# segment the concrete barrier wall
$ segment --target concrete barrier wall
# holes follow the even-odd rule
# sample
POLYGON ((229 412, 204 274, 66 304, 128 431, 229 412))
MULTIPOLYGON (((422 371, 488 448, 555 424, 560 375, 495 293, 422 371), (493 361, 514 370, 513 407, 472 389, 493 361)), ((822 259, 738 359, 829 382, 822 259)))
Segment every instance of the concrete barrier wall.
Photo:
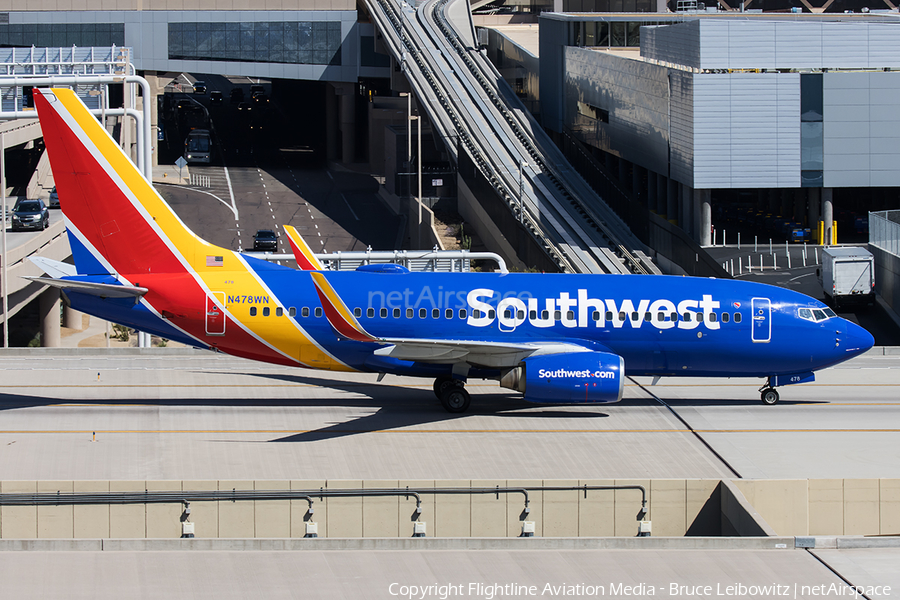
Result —
MULTIPOLYGON (((899 534, 900 530, 900 480, 702 480, 658 479, 650 480, 513 480, 407 481, 399 480, 187 481, 0 481, 0 493, 62 493, 160 491, 300 490, 312 491, 314 512, 309 516, 306 500, 191 502, 191 520, 197 538, 303 538, 308 519, 317 524, 319 538, 411 537, 415 520, 414 496, 316 498, 314 490, 407 488, 421 492, 422 510, 419 520, 425 522, 428 537, 518 537, 522 530, 524 499, 520 493, 439 495, 424 493, 429 488, 483 488, 506 487, 643 485, 647 490, 652 536, 772 536, 899 534)), ((183 504, 164 504, 51 506, 0 506, 0 539, 179 538, 182 530, 183 504)), ((530 512, 525 519, 534 522, 536 537, 633 537, 637 533, 641 494, 634 490, 567 490, 563 491, 529 491, 530 512)))
MULTIPOLYGON (((287 490, 406 488, 422 491, 431 488, 504 487, 642 485, 647 489, 654 536, 683 536, 691 528, 691 535, 717 535, 718 511, 707 510, 719 480, 471 480, 452 481, 344 480, 316 481, 0 481, 1 493, 110 492, 138 491, 287 490)), ((313 516, 308 515, 306 500, 191 502, 190 518, 197 538, 243 538, 304 537, 307 519, 317 523, 319 537, 346 538, 369 537, 409 537, 413 534, 415 497, 377 497, 315 498, 313 516)), ((183 504, 162 504, 50 506, 0 506, 0 539, 76 538, 179 538, 182 530, 183 504)), ((535 523, 535 535, 549 537, 606 536, 631 537, 637 534, 641 495, 638 490, 584 490, 578 491, 529 491, 530 511, 526 518, 535 523)), ((436 495, 423 492, 421 521, 426 523, 427 537, 518 537, 522 531, 524 500, 522 493, 436 495)))
POLYGON ((819 479, 815 480, 735 480, 734 484, 779 536, 825 535, 900 535, 900 479, 819 479))

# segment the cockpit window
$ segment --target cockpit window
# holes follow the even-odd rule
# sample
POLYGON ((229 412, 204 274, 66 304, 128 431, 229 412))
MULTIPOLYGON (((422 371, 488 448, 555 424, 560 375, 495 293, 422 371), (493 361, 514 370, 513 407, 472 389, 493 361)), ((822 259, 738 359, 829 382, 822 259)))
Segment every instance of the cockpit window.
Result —
POLYGON ((832 317, 836 317, 836 314, 829 308, 820 309, 800 308, 798 310, 798 316, 803 319, 815 322, 820 322, 832 317))

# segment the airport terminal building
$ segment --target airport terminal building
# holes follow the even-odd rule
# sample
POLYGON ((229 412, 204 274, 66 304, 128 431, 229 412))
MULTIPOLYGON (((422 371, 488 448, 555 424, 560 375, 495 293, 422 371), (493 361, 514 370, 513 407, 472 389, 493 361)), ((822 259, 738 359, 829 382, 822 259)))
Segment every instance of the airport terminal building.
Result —
POLYGON ((540 17, 540 112, 543 125, 558 134, 572 136, 588 146, 654 212, 679 225, 703 246, 712 243, 712 221, 724 219, 727 212, 776 214, 811 229, 814 242, 818 221, 836 221, 838 208, 865 211, 895 208, 900 186, 900 115, 895 108, 900 86, 900 24, 896 15, 698 14, 665 15, 553 14, 540 17), (639 48, 633 34, 640 29, 639 48))

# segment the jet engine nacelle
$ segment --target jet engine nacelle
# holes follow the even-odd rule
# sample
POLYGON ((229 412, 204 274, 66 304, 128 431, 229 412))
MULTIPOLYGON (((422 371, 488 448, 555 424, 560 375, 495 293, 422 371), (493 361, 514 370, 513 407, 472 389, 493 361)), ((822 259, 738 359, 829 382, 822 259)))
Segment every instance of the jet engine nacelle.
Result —
POLYGON ((620 356, 605 352, 586 351, 586 352, 545 355, 526 358, 518 367, 512 369, 502 376, 500 386, 522 392, 526 401, 540 403, 610 403, 621 401, 624 385, 624 359, 620 356))

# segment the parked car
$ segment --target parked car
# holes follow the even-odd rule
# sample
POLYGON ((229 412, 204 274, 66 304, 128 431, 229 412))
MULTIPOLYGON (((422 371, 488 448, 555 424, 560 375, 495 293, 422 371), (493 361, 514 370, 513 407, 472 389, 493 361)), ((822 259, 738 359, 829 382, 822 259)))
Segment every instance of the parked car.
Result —
POLYGON ((49 226, 49 211, 41 199, 21 199, 14 205, 11 221, 13 231, 33 229, 42 230, 49 226))
POLYGON ((254 237, 254 242, 253 249, 256 251, 266 251, 273 252, 277 250, 277 237, 274 231, 270 230, 258 230, 254 237))
POLYGON ((221 91, 217 90, 210 91, 210 102, 214 104, 221 104, 223 101, 223 95, 221 91))
POLYGON ((49 202, 49 208, 60 208, 60 205, 58 193, 55 186, 50 193, 49 202))
POLYGON ((203 95, 207 93, 207 87, 204 81, 198 80, 193 83, 193 90, 194 94, 203 95))

